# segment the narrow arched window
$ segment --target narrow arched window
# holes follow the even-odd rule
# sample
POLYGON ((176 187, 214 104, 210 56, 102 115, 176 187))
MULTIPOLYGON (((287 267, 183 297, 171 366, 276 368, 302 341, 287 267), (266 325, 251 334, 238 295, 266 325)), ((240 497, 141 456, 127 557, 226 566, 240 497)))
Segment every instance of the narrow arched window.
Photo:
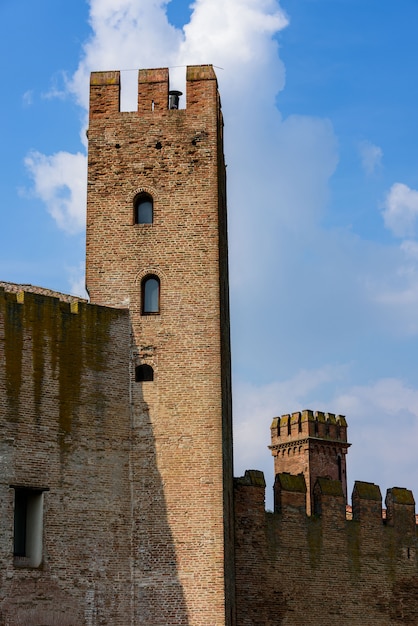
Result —
POLYGON ((151 196, 147 194, 141 194, 135 198, 134 205, 134 220, 136 224, 149 224, 153 223, 153 201, 151 196))
POLYGON ((147 315, 158 314, 160 311, 160 282, 158 277, 154 275, 149 275, 142 280, 141 289, 141 297, 142 301, 141 306, 141 315, 147 315))
POLYGON ((153 369, 150 365, 146 364, 142 364, 135 367, 135 382, 148 382, 154 380, 154 373, 153 369))

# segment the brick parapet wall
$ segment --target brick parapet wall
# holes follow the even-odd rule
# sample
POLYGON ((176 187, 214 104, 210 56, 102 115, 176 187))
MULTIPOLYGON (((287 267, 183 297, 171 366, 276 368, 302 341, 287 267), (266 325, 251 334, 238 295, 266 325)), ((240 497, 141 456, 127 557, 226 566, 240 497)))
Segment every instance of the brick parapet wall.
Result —
POLYGON ((25 624, 65 625, 103 623, 126 626, 126 615, 130 614, 132 598, 131 557, 131 506, 129 457, 131 428, 128 402, 129 372, 126 354, 129 350, 129 321, 127 312, 89 305, 79 300, 64 302, 60 299, 18 289, 0 289, 0 419, 2 430, 0 445, 0 504, 1 508, 0 561, 0 623, 10 626, 25 624), (14 490, 13 486, 44 490, 43 558, 40 568, 20 567, 26 560, 13 558, 14 490))
POLYGON ((342 443, 347 443, 347 424, 345 416, 331 413, 325 413, 321 411, 305 410, 273 418, 271 426, 271 447, 278 445, 300 439, 304 437, 316 437, 323 440, 338 441, 342 443))
POLYGON ((393 526, 376 516, 376 507, 381 507, 381 501, 375 499, 379 488, 369 483, 356 483, 353 495, 353 507, 358 518, 347 521, 344 510, 345 501, 339 481, 320 479, 314 489, 321 498, 319 515, 306 516, 304 502, 305 490, 300 477, 285 475, 278 479, 281 484, 281 513, 264 512, 264 488, 260 481, 249 484, 249 477, 235 481, 236 562, 238 626, 283 624, 294 626, 348 624, 385 626, 418 623, 418 581, 417 542, 413 498, 410 491, 396 488, 388 491, 389 518, 393 518, 393 526), (257 598, 255 612, 252 605, 252 598, 257 598), (370 507, 370 501, 377 504, 370 507))

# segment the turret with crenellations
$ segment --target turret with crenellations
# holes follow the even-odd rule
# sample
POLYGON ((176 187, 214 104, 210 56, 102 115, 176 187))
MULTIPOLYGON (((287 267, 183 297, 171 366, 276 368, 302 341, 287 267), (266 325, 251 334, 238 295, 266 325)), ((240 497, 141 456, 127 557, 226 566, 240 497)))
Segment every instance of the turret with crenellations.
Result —
POLYGON ((289 472, 293 474, 303 473, 307 488, 307 496, 306 505, 308 514, 312 513, 313 491, 315 482, 318 477, 327 477, 341 482, 343 494, 347 500, 346 452, 350 445, 347 441, 347 424, 344 416, 319 411, 305 410, 274 418, 271 427, 271 443, 269 447, 274 457, 274 470, 276 475, 282 472, 289 472))

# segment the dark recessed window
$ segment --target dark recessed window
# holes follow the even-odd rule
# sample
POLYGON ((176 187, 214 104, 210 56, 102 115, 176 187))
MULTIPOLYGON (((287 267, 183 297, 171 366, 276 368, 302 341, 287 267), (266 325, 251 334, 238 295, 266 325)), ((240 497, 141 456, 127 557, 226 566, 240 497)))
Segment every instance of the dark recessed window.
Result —
POLYGON ((160 282, 158 277, 154 275, 151 275, 144 278, 141 285, 141 295, 142 299, 141 310, 141 315, 147 315, 158 314, 160 311, 160 282))
POLYGON ((135 199, 134 204, 134 219, 136 224, 149 224, 153 223, 153 201, 151 196, 147 194, 141 194, 135 199))
POLYGON ((43 510, 43 490, 15 487, 14 526, 14 564, 18 566, 29 567, 39 567, 42 562, 43 510))
POLYGON ((150 365, 146 364, 142 364, 135 367, 135 382, 148 382, 154 380, 154 373, 153 369, 150 365))

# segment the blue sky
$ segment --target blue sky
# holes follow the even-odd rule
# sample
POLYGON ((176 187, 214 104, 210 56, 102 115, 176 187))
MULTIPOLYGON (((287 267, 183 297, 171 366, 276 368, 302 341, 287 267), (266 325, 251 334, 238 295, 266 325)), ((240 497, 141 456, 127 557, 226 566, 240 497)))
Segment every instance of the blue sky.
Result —
MULTIPOLYGON (((417 40, 418 6, 415 0, 282 0, 197 0, 191 7, 184 1, 126 0, 41 0, 0 0, 0 18, 4 27, 0 44, 3 96, 0 103, 2 144, 0 280, 32 284, 81 293, 83 283, 85 195, 85 134, 89 71, 213 63, 217 69, 225 120, 225 146, 228 174, 236 474, 248 468, 263 469, 271 489, 273 466, 267 448, 272 416, 307 408, 346 414, 352 446, 348 458, 349 478, 378 482, 383 492, 394 485, 409 487, 418 495, 416 448, 418 432, 418 121, 417 40)), ((129 109, 135 72, 123 70, 125 107, 129 109)), ((172 86, 183 89, 184 68, 171 70, 172 86)))

